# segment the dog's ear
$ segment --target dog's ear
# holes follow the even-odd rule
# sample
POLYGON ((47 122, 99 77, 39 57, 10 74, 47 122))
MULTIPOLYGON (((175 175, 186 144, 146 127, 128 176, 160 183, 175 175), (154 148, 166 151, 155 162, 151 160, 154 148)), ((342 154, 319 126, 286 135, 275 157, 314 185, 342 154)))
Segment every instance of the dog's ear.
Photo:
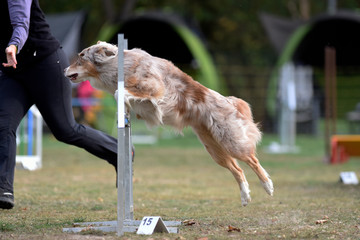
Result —
POLYGON ((105 50, 104 48, 104 51, 105 55, 109 57, 114 56, 117 54, 117 49, 115 52, 114 49, 109 50, 107 47, 105 50))
POLYGON ((94 63, 96 64, 100 64, 111 59, 117 55, 117 49, 116 47, 112 48, 109 48, 105 46, 104 46, 102 47, 101 47, 94 52, 94 63))

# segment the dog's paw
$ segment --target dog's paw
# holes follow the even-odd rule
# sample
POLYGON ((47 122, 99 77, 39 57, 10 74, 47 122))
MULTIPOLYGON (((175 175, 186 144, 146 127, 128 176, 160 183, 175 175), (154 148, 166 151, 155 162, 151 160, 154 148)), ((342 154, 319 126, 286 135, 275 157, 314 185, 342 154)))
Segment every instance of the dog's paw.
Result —
POLYGON ((243 182, 245 183, 241 183, 241 200, 242 206, 247 206, 251 201, 250 191, 249 186, 247 182, 243 182))
POLYGON ((262 182, 262 185, 266 192, 271 196, 273 196, 274 189, 272 180, 269 178, 270 179, 266 182, 262 182))
POLYGON ((249 202, 250 203, 251 202, 251 198, 249 194, 248 196, 241 196, 241 202, 243 207, 247 206, 249 202))
POLYGON ((114 94, 114 98, 115 98, 117 102, 118 98, 118 90, 116 90, 114 94))

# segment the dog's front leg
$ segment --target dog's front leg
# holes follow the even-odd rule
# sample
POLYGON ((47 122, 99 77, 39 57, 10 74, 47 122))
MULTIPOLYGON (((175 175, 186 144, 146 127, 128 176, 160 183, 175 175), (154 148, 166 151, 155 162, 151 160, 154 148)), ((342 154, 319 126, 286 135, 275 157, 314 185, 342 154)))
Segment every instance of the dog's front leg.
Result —
MULTIPOLYGON (((129 109, 131 108, 128 97, 128 93, 125 89, 124 101, 126 109, 126 113, 129 114, 130 110, 129 109)), ((114 94, 114 97, 117 103, 118 100, 118 90, 116 90, 114 94)))
POLYGON ((118 90, 116 90, 114 94, 114 97, 117 103, 118 100, 118 90))

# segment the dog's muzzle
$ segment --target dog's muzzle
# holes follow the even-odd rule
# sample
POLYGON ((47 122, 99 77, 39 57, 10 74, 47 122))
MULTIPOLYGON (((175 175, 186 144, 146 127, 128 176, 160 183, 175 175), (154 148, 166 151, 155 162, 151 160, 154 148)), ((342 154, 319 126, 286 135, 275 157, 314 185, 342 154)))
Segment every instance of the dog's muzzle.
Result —
POLYGON ((65 68, 64 71, 64 75, 72 81, 75 81, 77 79, 78 75, 78 73, 76 73, 69 75, 67 74, 68 68, 65 68))
POLYGON ((71 81, 75 81, 77 79, 78 75, 77 73, 73 74, 65 77, 68 77, 71 81))

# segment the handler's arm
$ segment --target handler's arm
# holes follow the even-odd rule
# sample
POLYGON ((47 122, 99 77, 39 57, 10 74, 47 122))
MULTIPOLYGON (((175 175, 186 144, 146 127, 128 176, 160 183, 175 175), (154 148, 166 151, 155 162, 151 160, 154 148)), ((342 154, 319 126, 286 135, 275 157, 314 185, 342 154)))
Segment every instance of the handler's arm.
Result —
POLYGON ((13 33, 11 38, 5 51, 7 56, 7 63, 3 63, 3 66, 16 68, 17 61, 16 58, 16 54, 20 52, 24 45, 28 37, 29 32, 30 12, 32 0, 7 0, 8 2, 10 21, 13 28, 13 33))

